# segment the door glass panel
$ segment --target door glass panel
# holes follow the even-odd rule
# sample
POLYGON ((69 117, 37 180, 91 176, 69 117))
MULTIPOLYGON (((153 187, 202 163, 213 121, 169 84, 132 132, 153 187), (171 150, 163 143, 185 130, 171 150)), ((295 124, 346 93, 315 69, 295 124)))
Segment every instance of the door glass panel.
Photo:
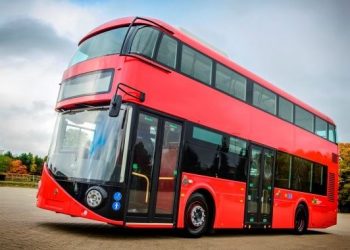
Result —
POLYGON ((257 147, 253 147, 251 153, 251 162, 249 174, 248 190, 247 203, 248 221, 252 223, 257 222, 258 203, 259 201, 259 189, 260 171, 261 159, 262 149, 257 147))
POLYGON ((177 173, 177 164, 179 152, 180 143, 182 126, 168 121, 166 121, 164 125, 164 134, 162 147, 161 162, 159 175, 158 182, 158 186, 156 208, 156 214, 173 214, 173 209, 175 188, 177 173))
POLYGON ((128 213, 148 213, 150 197, 151 183, 154 161, 155 145, 157 133, 158 119, 149 115, 141 113, 139 117, 136 140, 133 153, 131 178, 130 191, 129 204, 128 213))
POLYGON ((262 182, 262 187, 261 208, 261 222, 265 223, 269 222, 269 218, 271 211, 271 204, 272 182, 272 172, 274 161, 274 156, 273 151, 265 149, 264 154, 264 169, 262 178, 263 184, 262 182))

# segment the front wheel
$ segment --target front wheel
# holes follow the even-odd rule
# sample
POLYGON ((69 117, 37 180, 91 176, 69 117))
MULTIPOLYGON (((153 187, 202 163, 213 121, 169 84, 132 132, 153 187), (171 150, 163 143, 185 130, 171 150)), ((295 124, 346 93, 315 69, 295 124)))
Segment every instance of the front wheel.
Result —
POLYGON ((191 236, 192 237, 199 237, 201 236, 208 231, 209 219, 209 211, 207 202, 205 198, 202 194, 196 193, 189 198, 189 199, 186 206, 185 215, 185 228, 187 235, 191 236))
POLYGON ((296 210, 294 230, 296 234, 302 234, 306 232, 307 230, 308 221, 306 209, 304 205, 300 204, 300 206, 299 204, 296 210))

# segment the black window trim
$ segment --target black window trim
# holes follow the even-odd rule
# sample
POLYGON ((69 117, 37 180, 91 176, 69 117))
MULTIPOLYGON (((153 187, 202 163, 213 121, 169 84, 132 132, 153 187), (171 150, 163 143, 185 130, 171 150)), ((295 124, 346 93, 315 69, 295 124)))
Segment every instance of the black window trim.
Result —
MULTIPOLYGON (((290 167, 291 172, 289 172, 289 178, 291 179, 288 179, 290 185, 289 186, 288 184, 289 188, 275 186, 275 188, 283 189, 288 190, 306 193, 309 194, 311 194, 323 196, 327 197, 328 195, 327 191, 328 185, 328 181, 329 169, 328 165, 324 165, 324 164, 309 160, 299 156, 293 155, 284 151, 278 150, 276 150, 276 161, 277 159, 277 154, 280 153, 286 154, 291 157, 292 160, 291 165, 291 169, 290 167), (325 193, 323 194, 318 194, 311 191, 308 192, 304 191, 298 190, 291 188, 291 181, 293 169, 295 158, 298 158, 302 160, 306 161, 311 164, 311 169, 313 169, 313 167, 315 164, 320 166, 326 169, 326 173, 327 177, 325 184, 325 193)), ((312 184, 312 177, 311 175, 310 180, 311 186, 312 184)), ((277 170, 277 166, 275 163, 275 167, 277 170)), ((276 177, 277 176, 274 176, 274 180, 276 177)), ((275 171, 275 175, 276 173, 278 171, 275 171)))

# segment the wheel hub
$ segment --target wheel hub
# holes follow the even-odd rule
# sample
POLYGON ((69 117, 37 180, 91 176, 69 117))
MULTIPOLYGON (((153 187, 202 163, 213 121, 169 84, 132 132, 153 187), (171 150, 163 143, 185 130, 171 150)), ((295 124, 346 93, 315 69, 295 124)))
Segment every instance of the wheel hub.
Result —
POLYGON ((206 217, 204 208, 199 205, 197 205, 193 207, 191 211, 191 220, 192 224, 196 227, 199 227, 203 225, 205 221, 205 217, 206 217))

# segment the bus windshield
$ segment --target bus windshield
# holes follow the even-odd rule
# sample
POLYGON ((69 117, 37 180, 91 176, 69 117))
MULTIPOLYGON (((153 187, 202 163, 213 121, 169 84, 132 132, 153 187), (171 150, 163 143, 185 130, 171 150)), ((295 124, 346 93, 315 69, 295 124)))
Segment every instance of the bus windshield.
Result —
POLYGON ((89 59, 106 55, 115 54, 120 53, 121 47, 128 28, 129 27, 123 27, 107 31, 92 37, 86 40, 80 45, 78 49, 73 56, 69 64, 69 66, 76 64, 89 59))
POLYGON ((126 114, 126 107, 123 105, 118 117, 110 117, 108 114, 108 109, 101 109, 85 110, 59 114, 57 120, 48 158, 48 167, 56 179, 68 180, 97 181, 107 183, 114 183, 122 181, 121 174, 125 133, 123 122, 126 114))

